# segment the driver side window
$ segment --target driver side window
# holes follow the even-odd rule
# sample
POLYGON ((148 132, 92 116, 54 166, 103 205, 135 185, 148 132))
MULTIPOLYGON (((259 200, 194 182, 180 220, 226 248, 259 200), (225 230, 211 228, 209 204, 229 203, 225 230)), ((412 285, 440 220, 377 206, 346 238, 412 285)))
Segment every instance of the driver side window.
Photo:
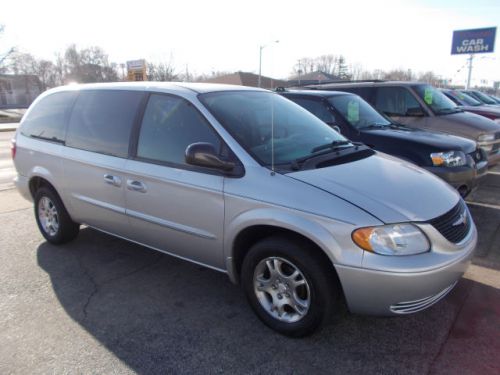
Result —
POLYGON ((202 115, 196 110, 192 104, 181 98, 167 95, 151 94, 143 118, 138 141, 137 156, 145 159, 173 164, 187 165, 185 161, 185 150, 190 144, 198 142, 207 142, 212 144, 216 150, 221 150, 221 140, 202 115))
POLYGON ((424 113, 419 103, 416 99, 406 88, 400 87, 380 87, 377 91, 375 105, 378 110, 389 116, 403 116, 401 117, 409 116, 413 113, 420 112, 424 113))

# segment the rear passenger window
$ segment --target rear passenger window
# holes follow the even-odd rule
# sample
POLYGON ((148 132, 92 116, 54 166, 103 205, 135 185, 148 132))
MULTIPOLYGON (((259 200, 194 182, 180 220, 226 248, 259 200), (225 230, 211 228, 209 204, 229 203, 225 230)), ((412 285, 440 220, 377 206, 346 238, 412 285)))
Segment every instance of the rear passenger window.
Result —
POLYGON ((69 126, 66 144, 71 147, 121 157, 127 157, 131 131, 137 111, 144 93, 140 91, 102 90, 89 91, 83 90, 80 94, 75 104, 69 126))
POLYGON ((188 145, 198 142, 207 142, 213 144, 216 150, 221 150, 221 140, 205 119, 188 101, 174 96, 152 94, 150 98, 143 119, 138 140, 137 157, 160 162, 185 165, 185 151, 188 145))
POLYGON ((378 110, 390 116, 407 116, 414 110, 418 110, 423 111, 419 103, 413 95, 407 89, 400 87, 380 87, 377 91, 377 96, 375 105, 378 110))
POLYGON ((20 130, 21 134, 32 137, 57 142, 64 142, 66 125, 75 99, 78 94, 77 92, 59 92, 47 96, 39 101, 30 111, 28 115, 24 120, 20 130))

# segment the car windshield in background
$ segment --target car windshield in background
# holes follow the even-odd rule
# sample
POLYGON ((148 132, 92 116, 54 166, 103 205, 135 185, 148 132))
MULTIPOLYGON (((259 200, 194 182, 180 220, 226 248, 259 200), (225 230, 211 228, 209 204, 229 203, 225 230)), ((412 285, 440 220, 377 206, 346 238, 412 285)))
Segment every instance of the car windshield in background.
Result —
POLYGON ((417 94, 432 110, 436 115, 443 115, 453 113, 460 112, 463 111, 459 109, 453 101, 448 98, 441 92, 435 88, 429 85, 415 85, 413 87, 417 94))
POLYGON ((483 102, 483 103, 492 105, 497 104, 495 101, 488 96, 483 93, 479 91, 475 91, 473 92, 477 98, 483 102))
POLYGON ((478 106, 482 105, 482 103, 469 95, 461 92, 456 91, 452 91, 451 94, 452 95, 455 97, 456 97, 467 105, 472 106, 478 106))
POLYGON ((325 149, 325 145, 342 145, 343 148, 352 146, 346 139, 312 114, 296 104, 274 93, 254 91, 231 91, 229 92, 217 92, 204 94, 199 96, 200 100, 214 116, 239 143, 262 164, 269 166, 274 161, 275 165, 292 163, 298 159, 307 157, 325 149), (274 149, 274 160, 272 153, 274 149))
POLYGON ((347 121, 353 126, 359 129, 366 128, 373 128, 390 126, 391 122, 384 117, 360 97, 355 95, 336 95, 327 99, 330 103, 344 118, 347 121))

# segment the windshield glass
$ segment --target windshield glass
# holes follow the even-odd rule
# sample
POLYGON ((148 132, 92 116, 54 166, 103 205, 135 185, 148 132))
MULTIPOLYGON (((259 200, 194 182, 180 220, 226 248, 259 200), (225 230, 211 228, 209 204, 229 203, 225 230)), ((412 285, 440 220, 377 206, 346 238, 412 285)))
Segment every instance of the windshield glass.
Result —
POLYGON ((486 95, 479 91, 474 91, 474 93, 478 99, 482 101, 483 103, 490 104, 496 104, 494 100, 490 98, 486 95))
POLYGON ((200 100, 214 116, 237 141, 258 161, 263 165, 280 164, 286 164, 315 153, 318 147, 337 141, 345 141, 346 139, 330 127, 303 108, 287 99, 277 94, 269 92, 247 91, 228 91, 203 94, 199 96, 200 100))
POLYGON ((460 111, 457 107, 453 101, 448 98, 440 91, 430 85, 417 85, 413 87, 417 94, 431 109, 435 114, 446 114, 460 111))
POLYGON ((451 95, 458 98, 459 100, 467 105, 472 106, 480 106, 482 103, 467 94, 457 91, 451 91, 451 95))
POLYGON ((327 99, 330 103, 344 118, 347 121, 353 126, 357 128, 361 128, 385 126, 390 126, 391 122, 384 117, 360 97, 355 95, 336 95, 327 99))

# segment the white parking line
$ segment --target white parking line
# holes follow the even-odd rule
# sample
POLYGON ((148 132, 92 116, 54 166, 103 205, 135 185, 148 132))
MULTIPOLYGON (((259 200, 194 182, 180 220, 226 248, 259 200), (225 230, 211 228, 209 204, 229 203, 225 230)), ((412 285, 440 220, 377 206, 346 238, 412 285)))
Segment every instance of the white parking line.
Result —
POLYGON ((500 210, 500 205, 496 205, 484 203, 468 201, 466 201, 467 204, 472 205, 479 206, 483 207, 496 209, 500 210))

